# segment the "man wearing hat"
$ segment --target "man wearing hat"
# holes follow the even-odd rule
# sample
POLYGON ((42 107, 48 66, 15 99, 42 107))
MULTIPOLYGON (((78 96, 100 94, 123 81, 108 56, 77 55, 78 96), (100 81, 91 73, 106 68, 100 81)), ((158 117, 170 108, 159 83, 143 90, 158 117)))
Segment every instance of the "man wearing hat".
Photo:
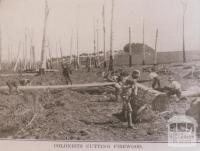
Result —
POLYGON ((131 107, 135 106, 136 102, 137 93, 138 91, 137 80, 140 76, 140 71, 138 70, 133 70, 132 74, 129 76, 125 78, 124 77, 122 89, 123 106, 123 110, 125 118, 126 119, 128 120, 128 126, 129 128, 133 128, 132 115, 135 111, 133 113, 133 108, 131 107))
POLYGON ((169 77, 168 82, 169 80, 170 85, 169 86, 169 90, 168 94, 169 96, 174 95, 176 95, 180 100, 181 98, 181 85, 178 81, 174 81, 176 80, 172 77, 169 77))

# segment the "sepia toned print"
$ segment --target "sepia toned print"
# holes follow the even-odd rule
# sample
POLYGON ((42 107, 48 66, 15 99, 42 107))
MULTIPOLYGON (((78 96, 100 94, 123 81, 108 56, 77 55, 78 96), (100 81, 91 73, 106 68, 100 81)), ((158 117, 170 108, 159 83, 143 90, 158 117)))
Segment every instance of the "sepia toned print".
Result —
MULTIPOLYGON (((199 82, 200 76, 200 0, 194 0, 77 0, 0 0, 0 138, 12 140, 54 141, 119 142, 141 142, 168 143, 172 146, 179 144, 193 144, 199 141, 200 107, 200 86, 199 82)), ((63 147, 55 143, 54 148, 63 147)), ((119 144, 115 144, 116 148, 120 149, 119 144)))

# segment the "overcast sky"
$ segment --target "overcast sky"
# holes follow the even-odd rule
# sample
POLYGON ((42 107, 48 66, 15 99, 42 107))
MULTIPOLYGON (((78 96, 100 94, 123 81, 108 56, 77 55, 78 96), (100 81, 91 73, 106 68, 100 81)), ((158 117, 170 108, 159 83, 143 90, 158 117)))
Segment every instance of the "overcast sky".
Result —
MULTIPOLYGON (((114 13, 114 49, 116 50, 123 49, 124 45, 128 42, 128 27, 132 27, 132 42, 142 42, 142 24, 144 19, 145 25, 145 42, 152 47, 154 46, 156 27, 159 31, 158 46, 158 51, 164 51, 181 50, 182 46, 182 5, 181 0, 115 0, 114 13)), ((73 50, 76 51, 76 43, 77 17, 78 15, 79 45, 80 52, 93 52, 94 21, 96 25, 99 19, 99 48, 102 49, 102 7, 105 3, 106 19, 106 34, 107 50, 109 50, 110 22, 111 4, 111 0, 48 0, 50 11, 49 18, 48 16, 47 37, 51 46, 53 55, 56 56, 56 45, 62 45, 64 55, 69 54, 70 43, 70 39, 73 30, 73 50)), ((3 53, 4 59, 8 58, 9 53, 8 49, 9 47, 16 56, 17 54, 19 42, 23 43, 25 38, 25 30, 28 34, 28 44, 30 41, 30 35, 32 35, 33 43, 36 48, 37 57, 39 58, 41 49, 42 32, 44 21, 44 8, 45 0, 2 0, 0 8, 0 24, 2 32, 3 48, 3 53)), ((186 24, 185 28, 186 44, 186 50, 200 50, 200 0, 188 0, 188 5, 185 18, 186 24)))

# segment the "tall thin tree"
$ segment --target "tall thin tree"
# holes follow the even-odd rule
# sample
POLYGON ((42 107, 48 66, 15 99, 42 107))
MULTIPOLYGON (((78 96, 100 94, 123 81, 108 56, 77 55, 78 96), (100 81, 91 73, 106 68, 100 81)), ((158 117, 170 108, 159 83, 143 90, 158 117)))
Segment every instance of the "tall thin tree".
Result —
POLYGON ((70 41, 70 61, 69 61, 71 65, 72 61, 72 56, 73 42, 73 32, 72 30, 70 41))
POLYGON ((132 50, 131 37, 131 27, 129 27, 129 67, 133 66, 132 65, 132 50))
POLYGON ((96 39, 97 43, 96 41, 97 45, 97 51, 96 56, 97 66, 99 66, 99 20, 97 18, 97 23, 96 34, 97 32, 96 36, 98 37, 96 39))
POLYGON ((93 26, 94 30, 93 28, 94 32, 94 37, 93 42, 94 50, 93 54, 94 52, 94 63, 95 69, 97 67, 96 58, 96 29, 95 22, 94 20, 93 26))
POLYGON ((183 43, 182 42, 183 47, 182 45, 183 53, 183 62, 185 63, 186 62, 186 58, 185 45, 185 16, 187 8, 187 1, 182 1, 181 0, 183 9, 182 20, 182 31, 183 29, 182 33, 183 35, 182 39, 183 43))
POLYGON ((49 13, 48 1, 46 0, 45 1, 45 15, 44 20, 43 35, 42 43, 41 58, 41 63, 40 68, 44 70, 45 70, 46 66, 45 59, 45 52, 46 38, 46 33, 47 21, 49 13))
POLYGON ((80 5, 78 1, 77 8, 77 19, 76 17, 77 21, 76 22, 77 26, 76 24, 77 28, 76 26, 77 31, 76 35, 77 33, 77 45, 76 43, 77 49, 77 67, 78 69, 80 64, 79 59, 79 17, 80 5))
POLYGON ((28 69, 27 68, 27 28, 25 28, 25 36, 24 49, 24 70, 28 69))
POLYGON ((112 0, 112 4, 111 17, 111 25, 110 40, 110 54, 109 67, 109 71, 113 71, 114 70, 114 66, 113 51, 113 27, 114 13, 114 0, 112 0))
POLYGON ((145 30, 144 19, 143 22, 143 38, 142 36, 143 40, 142 43, 143 41, 143 46, 142 44, 143 48, 143 65, 145 65, 146 52, 145 51, 145 30))
POLYGON ((107 65, 106 62, 106 42, 105 37, 106 39, 106 33, 105 20, 105 6, 103 5, 102 15, 103 25, 103 44, 104 58, 104 67, 105 69, 107 65))
POLYGON ((158 28, 156 31, 155 44, 155 48, 154 61, 154 65, 158 64, 157 63, 157 48, 158 34, 158 28))
POLYGON ((62 59, 63 57, 63 53, 61 40, 59 40, 59 45, 60 55, 62 59))
POLYGON ((2 69, 2 33, 0 28, 0 72, 2 69))

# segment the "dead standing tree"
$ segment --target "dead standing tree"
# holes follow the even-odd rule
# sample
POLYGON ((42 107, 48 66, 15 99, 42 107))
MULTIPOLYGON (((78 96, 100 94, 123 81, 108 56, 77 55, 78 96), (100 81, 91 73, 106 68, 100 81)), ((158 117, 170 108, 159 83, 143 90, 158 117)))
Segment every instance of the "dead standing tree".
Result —
POLYGON ((95 20, 93 24, 95 25, 93 25, 94 27, 93 26, 94 30, 94 38, 93 42, 94 46, 94 67, 97 68, 96 54, 96 31, 95 20))
MULTIPOLYGON (((0 28, 0 72, 2 69, 2 33, 0 28)), ((0 4, 2 1, 3 0, 0 0, 0 4)))
POLYGON ((131 27, 129 27, 129 67, 132 67, 132 52, 131 39, 131 27))
POLYGON ((181 1, 183 9, 182 19, 183 17, 182 22, 182 28, 183 32, 182 30, 183 34, 183 38, 182 36, 183 44, 182 42, 183 46, 182 45, 183 53, 183 60, 184 64, 186 61, 185 46, 185 16, 187 8, 188 3, 186 2, 188 1, 181 1))
POLYGON ((59 47, 61 59, 63 58, 63 57, 62 44, 60 39, 59 42, 59 47))
POLYGON ((71 66, 72 62, 72 56, 73 42, 73 30, 71 35, 70 42, 70 62, 69 60, 71 66))
POLYGON ((99 22, 97 18, 97 26, 96 31, 97 35, 96 33, 97 39, 96 37, 97 45, 97 51, 96 55, 97 69, 99 66, 99 62, 100 64, 99 60, 100 62, 99 58, 100 60, 99 55, 99 22))
POLYGON ((80 65, 79 54, 79 15, 80 5, 78 2, 77 6, 77 10, 76 23, 76 31, 77 29, 76 34, 77 38, 76 36, 77 40, 76 38, 77 42, 76 40, 76 45, 77 49, 76 47, 77 51, 77 55, 75 63, 76 66, 75 67, 76 70, 78 70, 80 65))
POLYGON ((45 59, 45 49, 46 37, 46 33, 47 19, 49 14, 48 1, 46 0, 45 3, 45 16, 44 21, 43 36, 42 44, 41 57, 41 62, 40 69, 39 70, 40 74, 44 74, 46 66, 45 59))
POLYGON ((158 30, 157 28, 156 33, 155 43, 155 47, 154 60, 154 65, 158 64, 157 63, 157 48, 158 34, 158 30))
POLYGON ((1 31, 0 29, 0 72, 2 69, 2 38, 1 35, 2 37, 1 31))
POLYGON ((103 24, 103 43, 104 57, 104 67, 105 69, 107 65, 106 60, 106 39, 105 41, 106 33, 105 20, 105 8, 103 4, 102 16, 103 24))
POLYGON ((145 48, 145 33, 144 20, 143 22, 143 65, 145 65, 145 59, 146 55, 145 48))
POLYGON ((25 33, 24 46, 24 59, 23 57, 24 61, 24 65, 23 69, 26 70, 27 70, 27 38, 28 40, 27 33, 27 28, 25 28, 25 33))
POLYGON ((107 70, 112 71, 114 70, 114 66, 113 53, 113 25, 114 11, 114 0, 112 0, 112 4, 111 17, 111 25, 110 40, 110 56, 109 65, 109 69, 107 70))

